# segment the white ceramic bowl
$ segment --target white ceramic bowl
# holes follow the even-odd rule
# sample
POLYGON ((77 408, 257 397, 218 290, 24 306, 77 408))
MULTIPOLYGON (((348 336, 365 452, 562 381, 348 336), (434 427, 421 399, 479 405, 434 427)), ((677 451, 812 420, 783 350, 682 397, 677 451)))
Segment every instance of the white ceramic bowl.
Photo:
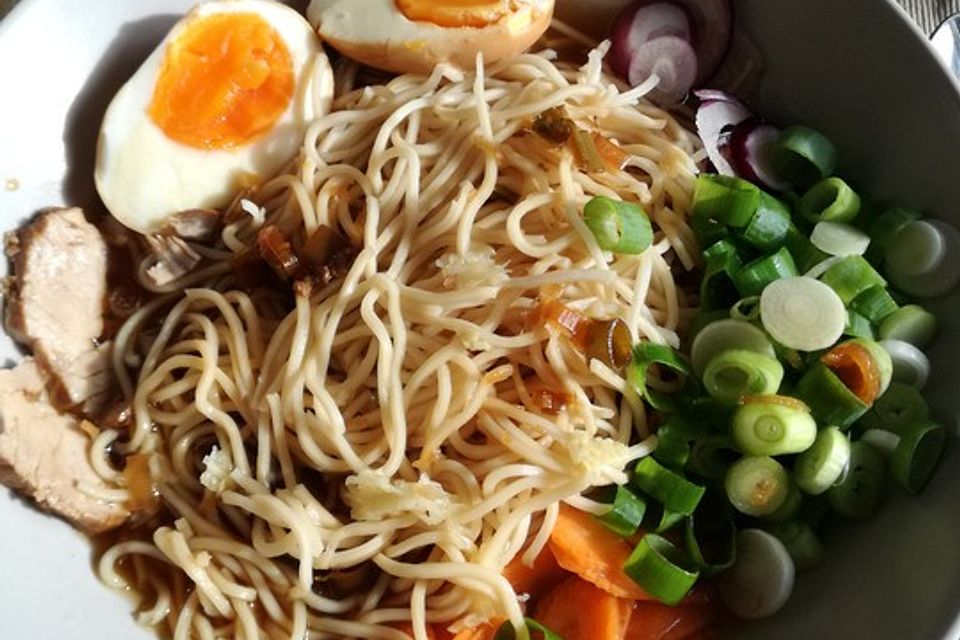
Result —
MULTIPOLYGON (((918 205, 955 224, 960 223, 960 92, 920 35, 891 0, 734 0, 738 24, 764 53, 765 74, 756 103, 762 113, 781 122, 805 122, 821 128, 840 146, 843 173, 874 197, 918 205)), ((135 2, 73 2, 69 0, 25 0, 0 26, 0 209, 3 229, 11 228, 40 207, 61 203, 88 205, 95 202, 91 173, 95 136, 106 102, 191 1, 187 0, 139 0, 135 2)), ((843 640, 860 637, 875 640, 954 640, 960 636, 960 454, 950 453, 926 493, 915 499, 898 498, 872 522, 831 531, 824 567, 800 577, 794 598, 777 618, 743 630, 744 638, 843 640)), ((0 636, 4 640, 81 640, 153 637, 133 623, 128 602, 100 586, 91 571, 89 544, 61 522, 36 513, 5 492, 0 497, 0 636)), ((930 304, 940 314, 943 330, 934 347, 929 398, 954 432, 960 410, 960 297, 956 294, 930 304)), ((559 0, 561 14, 582 28, 601 33, 623 0, 559 0)), ((19 356, 9 340, 0 335, 0 356, 9 361, 19 356)))

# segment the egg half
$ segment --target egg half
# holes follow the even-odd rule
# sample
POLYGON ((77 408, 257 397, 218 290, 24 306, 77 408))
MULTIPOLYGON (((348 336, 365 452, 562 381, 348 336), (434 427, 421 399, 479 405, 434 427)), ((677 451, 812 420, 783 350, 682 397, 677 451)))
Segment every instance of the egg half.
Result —
POLYGON ((306 15, 322 38, 342 53, 365 64, 389 71, 428 73, 440 62, 447 62, 472 70, 478 52, 483 54, 485 62, 489 63, 518 54, 529 48, 549 27, 555 0, 363 0, 312 0, 306 15))
POLYGON ((272 0, 222 0, 200 4, 178 22, 114 98, 106 112, 100 132, 95 173, 97 190, 112 215, 125 225, 142 233, 157 229, 171 215, 184 210, 225 206, 238 190, 274 175, 299 151, 308 122, 328 111, 333 92, 333 73, 314 30, 298 12, 272 0))

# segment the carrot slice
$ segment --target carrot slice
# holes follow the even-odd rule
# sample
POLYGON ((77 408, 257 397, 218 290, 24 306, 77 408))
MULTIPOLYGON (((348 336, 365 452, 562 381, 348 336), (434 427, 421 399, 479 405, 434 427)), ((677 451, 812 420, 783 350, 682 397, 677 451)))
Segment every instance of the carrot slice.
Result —
POLYGON ((551 534, 549 546, 560 566, 613 595, 622 598, 642 600, 650 600, 651 596, 624 574, 622 568, 632 552, 630 545, 605 527, 591 515, 562 504, 554 529, 551 534))
POLYGON ((869 350, 856 342, 847 342, 832 349, 822 356, 821 361, 836 374, 848 389, 862 401, 871 406, 880 393, 880 374, 869 350))
POLYGON ((504 568, 502 572, 518 594, 528 593, 533 598, 537 598, 544 592, 556 584, 568 574, 558 563, 549 547, 545 547, 537 557, 532 566, 528 567, 521 562, 522 553, 517 555, 504 568))
POLYGON ((544 595, 535 610, 534 619, 558 634, 565 640, 622 640, 626 631, 625 620, 629 622, 630 610, 630 601, 618 598, 576 576, 570 576, 544 595))
POLYGON ((709 629, 717 621, 716 608, 708 605, 684 606, 674 607, 657 602, 639 602, 635 605, 624 640, 686 640, 709 629))

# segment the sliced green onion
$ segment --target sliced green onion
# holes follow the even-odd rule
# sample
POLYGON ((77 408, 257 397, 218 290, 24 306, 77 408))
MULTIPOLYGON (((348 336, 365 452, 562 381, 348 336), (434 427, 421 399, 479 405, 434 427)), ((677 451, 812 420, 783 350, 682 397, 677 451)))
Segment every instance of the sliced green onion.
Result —
POLYGON ((835 343, 843 333, 847 317, 843 302, 834 290, 818 280, 803 276, 798 276, 774 281, 763 290, 760 301, 760 317, 765 330, 773 339, 786 347, 806 351, 813 351, 826 348, 835 343))
POLYGON ((730 312, 726 309, 717 309, 710 311, 704 311, 701 309, 700 313, 696 316, 691 324, 688 335, 689 340, 695 340, 701 331, 708 326, 713 323, 730 317, 730 312))
POLYGON ((740 266, 735 257, 730 257, 728 266, 707 266, 700 288, 700 309, 708 312, 722 309, 724 312, 728 312, 729 307, 740 297, 730 273, 739 270, 740 266))
POLYGON ((657 445, 652 455, 658 462, 672 468, 679 469, 686 465, 690 455, 690 443, 707 429, 706 423, 690 419, 684 414, 673 414, 668 416, 666 420, 657 430, 657 445))
POLYGON ((852 443, 849 467, 846 475, 842 481, 827 491, 827 498, 833 510, 844 517, 860 519, 873 515, 879 508, 883 500, 886 486, 886 464, 881 453, 869 444, 860 441, 852 443))
POLYGON ((744 241, 762 251, 773 251, 783 246, 791 224, 790 210, 778 199, 762 191, 759 204, 754 216, 747 226, 743 228, 740 235, 744 241))
POLYGON ((888 243, 884 253, 884 266, 888 274, 900 274, 908 276, 920 276, 928 274, 934 270, 943 258, 946 248, 945 238, 935 226, 924 220, 916 220, 905 225, 888 243))
POLYGON ((874 324, 879 324, 886 318, 898 310, 898 305, 889 293, 884 285, 875 285, 858 294, 850 303, 850 309, 861 315, 874 324))
POLYGON ((881 252, 885 251, 892 241, 906 225, 922 217, 920 213, 914 210, 901 207, 895 207, 886 211, 873 220, 869 226, 868 233, 874 246, 881 252))
POLYGON ((870 356, 878 378, 879 386, 879 390, 878 397, 886 391, 892 381, 893 369, 893 364, 890 355, 886 349, 878 343, 869 339, 859 338, 855 338, 840 344, 854 344, 866 350, 870 356))
POLYGON ((806 235, 794 226, 791 226, 785 239, 785 245, 793 257, 798 269, 801 273, 805 273, 818 264, 829 257, 827 254, 815 247, 806 235))
POLYGON ((637 395, 644 399, 655 409, 663 411, 673 410, 696 395, 697 385, 690 365, 671 347, 643 341, 634 347, 633 357, 627 368, 627 380, 637 395), (677 393, 671 394, 658 391, 646 384, 648 369, 653 365, 658 365, 684 378, 684 384, 677 393))
POLYGON ((704 387, 711 397, 724 404, 735 404, 742 396, 776 393, 782 381, 784 373, 783 367, 774 356, 741 349, 731 349, 714 356, 706 366, 703 376, 704 387))
POLYGON ((802 504, 799 516, 801 521, 808 524, 811 528, 815 530, 820 527, 826 517, 830 514, 831 510, 825 495, 821 495, 814 496, 808 495, 802 504))
POLYGON ((926 348, 937 334, 938 322, 935 316, 924 308, 917 305, 905 305, 886 316, 879 328, 879 335, 882 340, 898 340, 910 343, 921 349, 926 348))
POLYGON ((847 322, 844 329, 844 335, 874 341, 875 336, 871 322, 866 318, 853 310, 848 310, 847 315, 847 322))
POLYGON ((782 131, 770 149, 772 163, 778 174, 798 188, 803 189, 832 174, 836 166, 837 156, 836 148, 831 141, 818 131, 806 126, 792 126, 782 131))
POLYGON ((891 459, 900 442, 900 436, 890 431, 879 429, 867 429, 861 436, 859 440, 867 443, 873 446, 887 458, 891 459))
POLYGON ((845 182, 841 178, 831 177, 823 180, 814 185, 801 197, 797 207, 800 214, 812 223, 817 223, 821 221, 848 222, 854 219, 859 212, 861 204, 860 196, 845 182))
POLYGON ((871 409, 860 419, 859 424, 866 428, 872 428, 885 429, 900 434, 904 433, 907 427, 914 422, 925 420, 929 415, 929 408, 921 393, 914 387, 902 383, 892 382, 884 393, 877 400, 871 409))
POLYGON ((880 274, 871 266, 867 260, 860 256, 848 256, 839 261, 824 272, 820 279, 836 291, 846 305, 863 292, 875 286, 885 286, 886 282, 880 274))
POLYGON ((619 254, 640 254, 650 246, 653 236, 651 224, 647 215, 639 205, 602 196, 595 196, 584 205, 583 220, 595 237, 601 249, 619 254))
MULTIPOLYGON (((922 298, 933 298, 946 294, 960 283, 960 231, 941 221, 932 220, 923 223, 936 231, 941 236, 945 247, 939 259, 933 267, 918 275, 909 274, 890 267, 885 270, 895 288, 910 295, 922 298)), ((932 248, 924 249, 917 246, 916 251, 932 250, 932 248)))
POLYGON ((783 522, 795 519, 800 513, 803 503, 803 494, 798 487, 794 483, 790 483, 788 494, 782 505, 775 511, 767 515, 763 516, 764 520, 770 522, 783 522))
POLYGON ((730 309, 729 315, 732 318, 751 322, 759 320, 760 311, 759 308, 759 296, 747 296, 737 301, 730 309))
POLYGON ((746 350, 774 357, 775 353, 772 344, 764 331, 752 324, 743 320, 731 319, 723 319, 712 323, 703 328, 692 341, 690 355, 694 373, 701 375, 710 361, 721 352, 732 349, 746 350))
POLYGON ((870 237, 864 232, 846 223, 825 220, 817 223, 811 233, 810 240, 817 248, 826 253, 834 256, 863 255, 868 249, 870 242, 870 237))
POLYGON ((846 428, 863 415, 870 407, 857 397, 840 379, 834 372, 821 362, 815 362, 801 378, 791 393, 808 405, 814 418, 821 424, 831 424, 846 428))
POLYGON ((718 577, 719 595, 726 608, 741 618, 756 619, 773 615, 787 602, 793 590, 796 569, 784 544, 767 532, 757 529, 743 529, 737 535, 737 558, 732 568, 718 577))
POLYGON ((694 585, 699 576, 699 572, 688 558, 668 540, 656 534, 645 534, 623 566, 624 573, 650 594, 666 604, 673 605, 678 604, 694 585))
POLYGON ((726 500, 710 493, 693 514, 686 520, 685 537, 687 552, 692 560, 700 569, 702 575, 711 576, 732 566, 736 558, 736 527, 731 510, 726 500))
POLYGON ((811 495, 820 495, 835 484, 849 464, 850 456, 850 441, 837 427, 831 426, 823 429, 818 433, 812 446, 797 457, 793 469, 795 482, 801 490, 811 495))
POLYGON ((898 340, 883 340, 878 344, 889 354, 893 369, 892 380, 899 382, 921 389, 926 385, 930 372, 930 363, 923 351, 910 343, 898 340))
POLYGON ((942 455, 946 440, 946 432, 941 425, 930 422, 914 422, 902 434, 891 463, 891 471, 894 479, 906 492, 913 494, 919 493, 929 481, 942 455))
POLYGON ((636 465, 632 483, 643 492, 660 502, 666 510, 679 514, 688 515, 693 512, 705 492, 704 488, 687 480, 680 475, 664 467, 653 458, 649 456, 640 460, 636 465))
POLYGON ((761 192, 759 188, 747 181, 734 177, 711 174, 700 174, 697 179, 693 203, 693 216, 715 220, 732 227, 745 227, 751 222, 760 204, 761 192))
POLYGON ((705 217, 695 216, 690 218, 689 223, 697 239, 699 247, 707 247, 725 238, 729 235, 729 230, 725 225, 715 220, 705 217))
MULTIPOLYGON (((561 636, 544 625, 531 618, 523 618, 531 640, 535 631, 541 634, 542 640, 564 640, 561 636)), ((493 640, 517 640, 517 631, 509 621, 505 621, 499 628, 493 640)))
POLYGON ((732 435, 737 446, 744 454, 756 456, 774 456, 802 452, 810 447, 817 436, 817 424, 807 410, 797 407, 773 401, 769 402, 752 402, 740 405, 734 413, 732 423, 732 435))
POLYGON ((610 510, 599 516, 599 520, 610 529, 619 535, 625 537, 632 536, 637 530, 643 520, 646 509, 646 503, 642 498, 625 486, 620 485, 614 489, 610 510))
POLYGON ((782 465, 772 458, 764 456, 746 456, 732 465, 726 475, 724 482, 726 494, 732 505, 743 514, 754 516, 762 516, 771 514, 781 507, 788 497, 790 486, 790 479, 782 465))
POLYGON ((709 480, 719 481, 723 479, 732 464, 739 459, 741 455, 732 439, 727 434, 716 434, 694 440, 691 450, 688 468, 692 473, 709 480))
POLYGON ((775 253, 757 259, 745 265, 733 275, 734 284, 741 295, 746 296, 759 295, 767 285, 774 281, 798 275, 798 270, 789 251, 784 247, 775 253))
POLYGON ((804 571, 814 568, 822 562, 823 556, 823 547, 812 528, 806 522, 794 521, 774 524, 766 527, 768 531, 783 543, 793 562, 797 571, 804 571))
POLYGON ((674 512, 661 507, 660 511, 660 515, 653 533, 662 534, 672 529, 677 525, 689 518, 687 514, 674 512))

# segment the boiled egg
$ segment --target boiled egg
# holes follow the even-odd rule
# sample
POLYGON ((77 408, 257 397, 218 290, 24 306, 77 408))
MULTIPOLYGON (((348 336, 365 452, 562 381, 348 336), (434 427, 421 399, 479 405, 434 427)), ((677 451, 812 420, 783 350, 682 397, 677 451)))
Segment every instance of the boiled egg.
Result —
POLYGON ((482 53, 485 62, 489 63, 518 54, 529 48, 549 27, 555 0, 364 0, 312 0, 306 15, 322 38, 345 55, 368 65, 389 71, 428 73, 439 63, 446 62, 468 69, 473 69, 477 53, 482 53))
POLYGON ((314 30, 298 12, 272 0, 219 0, 198 5, 177 23, 110 103, 100 130, 95 175, 98 192, 111 214, 127 227, 145 233, 157 229, 172 215, 188 209, 215 208, 228 204, 238 190, 274 176, 299 151, 307 124, 328 111, 333 92, 333 73, 314 30))

